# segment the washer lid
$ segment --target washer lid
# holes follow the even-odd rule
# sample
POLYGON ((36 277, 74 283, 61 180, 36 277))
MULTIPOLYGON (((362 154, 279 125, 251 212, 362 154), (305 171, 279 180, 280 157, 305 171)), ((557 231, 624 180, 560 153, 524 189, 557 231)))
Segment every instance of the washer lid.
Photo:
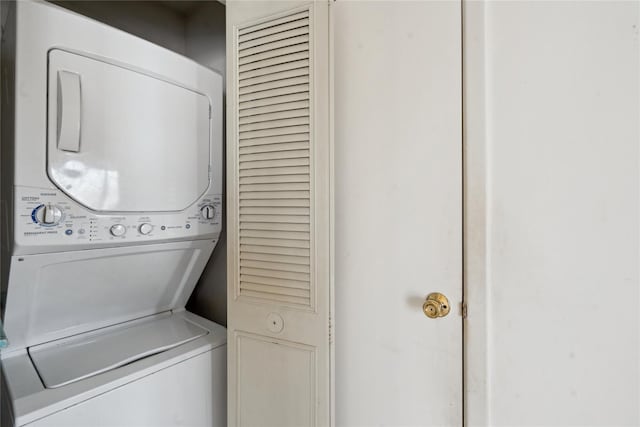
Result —
POLYGON ((182 317, 167 313, 159 318, 155 316, 149 319, 134 321, 128 323, 43 344, 29 348, 29 353, 34 365, 46 388, 57 388, 119 367, 135 361, 173 348, 208 334, 208 331, 190 322, 182 317))
POLYGON ((53 48, 48 55, 48 158, 47 173, 53 183, 75 201, 92 210, 100 212, 146 212, 182 211, 196 201, 209 188, 211 159, 210 99, 205 95, 146 71, 130 68, 126 65, 53 48))

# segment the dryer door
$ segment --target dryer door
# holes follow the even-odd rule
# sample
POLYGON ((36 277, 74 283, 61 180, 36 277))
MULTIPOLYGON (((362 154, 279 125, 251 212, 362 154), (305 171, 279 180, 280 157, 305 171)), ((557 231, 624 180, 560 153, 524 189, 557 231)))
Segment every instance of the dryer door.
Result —
POLYGON ((48 175, 55 185, 79 203, 92 210, 106 212, 179 211, 193 204, 209 187, 210 144, 210 101, 207 96, 143 71, 130 69, 126 66, 53 48, 49 53, 48 86, 48 175))

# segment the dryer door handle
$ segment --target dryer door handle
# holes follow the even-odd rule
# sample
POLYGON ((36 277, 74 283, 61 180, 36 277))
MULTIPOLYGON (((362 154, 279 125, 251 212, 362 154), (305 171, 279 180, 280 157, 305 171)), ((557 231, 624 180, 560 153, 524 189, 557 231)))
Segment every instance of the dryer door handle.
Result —
POLYGON ((57 105, 58 109, 57 124, 57 149, 70 152, 79 152, 80 148, 81 116, 81 83, 80 74, 62 70, 58 72, 58 90, 57 105))

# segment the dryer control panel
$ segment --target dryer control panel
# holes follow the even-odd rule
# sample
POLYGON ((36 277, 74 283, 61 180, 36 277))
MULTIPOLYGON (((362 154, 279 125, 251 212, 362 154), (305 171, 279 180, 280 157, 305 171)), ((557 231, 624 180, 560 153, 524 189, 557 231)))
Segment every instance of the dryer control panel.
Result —
POLYGON ((222 212, 222 202, 221 195, 209 194, 203 196, 194 204, 182 212, 150 213, 96 213, 81 206, 58 190, 27 187, 15 187, 15 237, 16 249, 13 254, 27 254, 47 252, 55 250, 71 250, 87 248, 118 246, 133 244, 156 243, 179 240, 218 238, 221 230, 222 212))

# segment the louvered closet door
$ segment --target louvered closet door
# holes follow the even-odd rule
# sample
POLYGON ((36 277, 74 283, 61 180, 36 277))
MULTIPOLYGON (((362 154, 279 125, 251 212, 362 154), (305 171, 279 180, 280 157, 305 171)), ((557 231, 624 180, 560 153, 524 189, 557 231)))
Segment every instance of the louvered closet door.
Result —
POLYGON ((229 67, 228 114, 229 285, 228 292, 229 366, 229 424, 245 426, 285 426, 328 425, 330 421, 330 230, 330 198, 328 2, 230 2, 227 6, 229 67))

